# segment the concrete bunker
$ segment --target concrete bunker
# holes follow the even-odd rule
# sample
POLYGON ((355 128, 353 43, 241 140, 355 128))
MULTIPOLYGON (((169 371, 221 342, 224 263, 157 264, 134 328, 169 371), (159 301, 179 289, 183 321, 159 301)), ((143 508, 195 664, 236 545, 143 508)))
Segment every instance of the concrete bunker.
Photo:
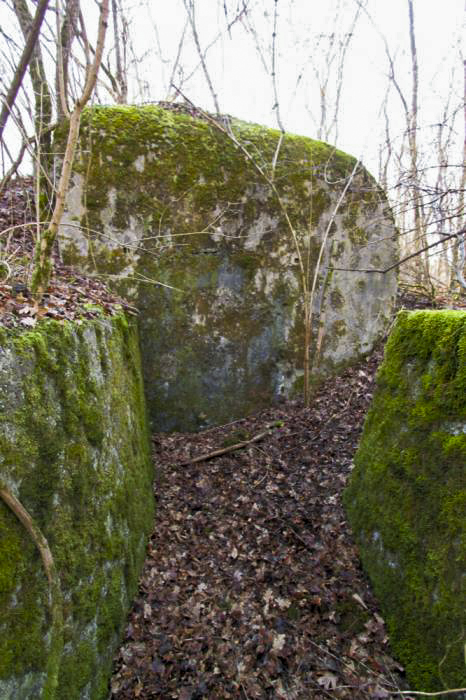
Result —
MULTIPOLYGON (((305 362, 310 364, 313 381, 370 351, 387 327, 396 294, 396 270, 383 275, 357 271, 389 267, 398 258, 394 223, 384 193, 358 161, 326 144, 287 134, 281 143, 279 131, 230 119, 216 127, 213 119, 197 118, 153 106, 141 107, 96 107, 85 112, 60 244, 64 260, 106 276, 139 308, 142 361, 151 425, 160 430, 196 430, 207 425, 233 420, 278 399, 302 392, 305 362), (305 304, 313 289, 311 343, 306 343, 305 304)), ((60 152, 60 132, 55 145, 60 152)))

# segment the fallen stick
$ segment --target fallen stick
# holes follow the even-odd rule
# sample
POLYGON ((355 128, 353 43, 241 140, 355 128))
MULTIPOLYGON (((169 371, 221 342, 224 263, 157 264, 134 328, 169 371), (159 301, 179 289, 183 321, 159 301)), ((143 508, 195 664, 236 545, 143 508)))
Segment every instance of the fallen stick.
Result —
POLYGON ((431 697, 443 695, 460 693, 466 691, 466 686, 461 688, 451 689, 434 692, 412 691, 398 691, 394 694, 405 695, 417 695, 431 697))
POLYGON ((256 435, 252 438, 229 446, 205 453, 193 458, 181 462, 176 466, 184 466, 209 460, 209 459, 228 453, 239 450, 248 445, 259 441, 269 434, 270 430, 275 427, 280 427, 283 425, 282 421, 278 421, 269 425, 266 430, 256 435))

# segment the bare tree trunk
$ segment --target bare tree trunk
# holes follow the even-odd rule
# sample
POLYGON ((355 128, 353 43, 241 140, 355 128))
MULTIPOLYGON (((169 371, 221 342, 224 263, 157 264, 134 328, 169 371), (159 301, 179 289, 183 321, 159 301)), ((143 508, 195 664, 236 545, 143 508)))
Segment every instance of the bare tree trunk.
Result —
MULTIPOLYGON (((425 236, 421 214, 421 208, 419 188, 418 155, 417 140, 418 118, 418 95, 419 85, 417 52, 415 38, 414 15, 413 0, 408 0, 409 20, 409 30, 412 72, 411 105, 408 121, 408 139, 410 155, 410 183, 412 190, 412 201, 414 220, 414 230, 415 244, 419 250, 425 246, 425 236)), ((422 268, 419 272, 418 277, 418 283, 422 288, 427 281, 428 274, 423 261, 422 268)))
POLYGON ((327 127, 329 136, 333 128, 334 133, 333 143, 337 145, 339 134, 339 119, 341 96, 344 83, 344 72, 346 64, 346 56, 360 16, 361 7, 358 4, 352 23, 344 35, 344 39, 340 43, 340 50, 338 62, 336 88, 336 94, 334 104, 332 121, 327 127))
POLYGON ((95 86, 99 69, 101 64, 109 13, 109 0, 102 0, 99 19, 98 35, 94 59, 87 73, 86 80, 82 95, 76 102, 70 117, 69 131, 62 169, 56 196, 56 201, 51 221, 47 229, 41 233, 36 245, 35 256, 35 264, 31 284, 31 290, 36 302, 40 303, 49 283, 52 270, 52 253, 53 247, 61 221, 64 209, 66 194, 68 190, 79 132, 80 122, 82 111, 89 99, 95 86))
POLYGON ((118 86, 118 90, 116 96, 116 101, 120 104, 125 104, 127 100, 128 89, 127 85, 126 72, 123 66, 121 49, 122 47, 122 37, 120 34, 118 26, 118 18, 122 8, 117 8, 117 0, 112 0, 112 14, 116 61, 116 82, 118 86))
POLYGON ((387 105, 390 88, 390 84, 388 84, 387 91, 384 98, 383 109, 385 132, 385 142, 384 146, 385 154, 383 156, 382 147, 379 151, 379 169, 378 178, 381 185, 386 193, 388 190, 389 179, 388 177, 391 159, 392 158, 393 150, 390 128, 390 122, 387 109, 387 105))
POLYGON ((465 208, 466 170, 466 59, 463 59, 464 83, 463 103, 464 123, 463 163, 459 191, 458 214, 459 231, 458 236, 458 242, 454 249, 454 253, 453 268, 455 273, 456 281, 466 290, 465 268, 466 258, 466 217, 465 208))
POLYGON ((275 112, 277 123, 280 130, 280 137, 276 147, 272 163, 272 173, 271 178, 274 179, 275 170, 280 150, 285 134, 285 129, 281 120, 280 105, 278 94, 276 59, 277 58, 276 51, 277 30, 278 12, 278 0, 275 0, 274 9, 274 21, 272 39, 272 59, 271 74, 274 96, 274 104, 273 109, 275 112))
POLYGON ((199 57, 206 81, 213 100, 215 110, 217 114, 220 114, 220 110, 217 93, 215 92, 206 63, 204 53, 203 53, 200 45, 198 33, 195 20, 195 9, 194 0, 183 0, 191 28, 193 37, 199 57))
POLYGON ((32 58, 39 34, 42 23, 48 6, 49 0, 40 0, 28 34, 27 40, 19 63, 14 75, 10 88, 5 98, 0 115, 0 138, 1 138, 9 116, 20 88, 26 71, 32 58))
MULTIPOLYGON (((29 66, 29 71, 34 94, 35 106, 34 120, 37 150, 36 151, 35 171, 37 191, 41 185, 41 167, 37 167, 39 162, 45 172, 50 173, 52 162, 52 133, 50 128, 53 114, 52 101, 50 90, 45 71, 40 44, 37 41, 29 66)), ((26 0, 13 0, 14 9, 25 40, 27 40, 33 21, 26 0)), ((52 195, 49 180, 44 179, 44 190, 47 195, 52 195)), ((39 198, 35 204, 39 205, 39 198)))
POLYGON ((71 53, 72 42, 78 32, 78 20, 80 9, 80 0, 66 0, 63 20, 60 27, 60 15, 57 10, 57 60, 56 83, 57 107, 58 119, 70 116, 67 102, 67 98, 69 93, 69 64, 71 53))
MULTIPOLYGON (((52 101, 49 87, 45 72, 40 45, 38 42, 34 48, 32 59, 29 65, 29 70, 34 93, 35 105, 35 130, 37 135, 44 131, 51 124, 52 118, 52 101)), ((25 41, 29 34, 33 20, 28 7, 26 0, 13 0, 15 12, 18 19, 25 41)))
MULTIPOLYGON (((419 73, 415 33, 413 0, 408 0, 410 49, 411 54, 412 74, 411 105, 408 124, 408 138, 410 154, 410 174, 414 220, 415 244, 419 252, 426 248, 427 244, 425 225, 423 211, 422 197, 420 193, 420 176, 418 164, 418 147, 417 142, 418 116, 419 73)), ((418 284, 432 292, 433 287, 430 275, 428 259, 426 253, 420 253, 421 266, 418 275, 418 284)))

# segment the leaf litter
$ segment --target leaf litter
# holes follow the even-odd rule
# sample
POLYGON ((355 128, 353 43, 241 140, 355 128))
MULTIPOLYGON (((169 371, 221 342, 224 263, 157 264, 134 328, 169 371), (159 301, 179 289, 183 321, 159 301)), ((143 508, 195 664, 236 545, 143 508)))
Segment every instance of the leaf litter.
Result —
POLYGON ((122 298, 111 292, 106 284, 98 277, 84 274, 62 263, 57 244, 52 253, 53 265, 53 274, 48 288, 40 305, 35 304, 30 292, 30 282, 33 266, 36 227, 33 223, 36 214, 34 204, 34 188, 32 178, 17 178, 11 182, 7 188, 0 192, 0 325, 9 329, 26 330, 34 328, 40 319, 53 319, 61 323, 68 321, 80 322, 84 319, 98 318, 102 315, 113 316, 124 311, 135 316, 136 310, 122 298))
POLYGON ((289 401, 234 423, 195 434, 158 434, 153 437, 156 480, 157 515, 137 596, 128 619, 124 641, 115 659, 111 690, 111 700, 160 698, 184 700, 225 699, 388 698, 405 686, 401 666, 391 657, 384 622, 361 566, 340 501, 373 390, 374 373, 382 355, 379 350, 361 364, 324 383, 307 409, 299 401, 289 401), (189 461, 233 445, 233 450, 199 462, 189 461))

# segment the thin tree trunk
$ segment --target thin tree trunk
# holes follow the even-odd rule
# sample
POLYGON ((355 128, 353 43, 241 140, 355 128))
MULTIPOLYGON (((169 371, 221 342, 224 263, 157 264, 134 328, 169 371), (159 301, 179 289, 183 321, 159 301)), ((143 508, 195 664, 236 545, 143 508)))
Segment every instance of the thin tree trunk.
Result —
POLYGON ((26 71, 30 63, 37 41, 42 23, 48 6, 49 0, 40 0, 31 27, 20 61, 16 70, 9 90, 5 98, 0 115, 0 140, 20 88, 26 71))
POLYGON ((464 81, 463 109, 464 113, 464 132, 463 155, 463 164, 459 190, 458 215, 459 213, 459 227, 458 242, 454 249, 454 272, 456 280, 466 292, 465 266, 466 250, 466 216, 464 208, 465 204, 466 174, 466 59, 463 59, 464 81))
MULTIPOLYGON (((35 106, 34 122, 37 150, 36 155, 44 172, 51 174, 52 164, 52 133, 50 127, 53 115, 52 100, 49 85, 47 80, 39 41, 37 42, 29 65, 29 71, 34 94, 35 106)), ((13 0, 14 10, 26 42, 32 25, 33 19, 28 6, 26 0, 13 0)), ((41 168, 35 160, 35 172, 37 188, 39 190, 41 186, 41 168)), ((53 192, 49 182, 45 177, 43 186, 46 194, 50 196, 53 192)))
POLYGON ((220 109, 217 95, 214 89, 206 63, 204 54, 201 48, 195 20, 195 6, 193 0, 183 0, 191 28, 193 37, 201 64, 204 75, 210 92, 214 103, 214 107, 217 114, 220 114, 220 109))
MULTIPOLYGON (((420 180, 418 164, 418 148, 417 144, 418 114, 419 72, 415 34, 414 13, 413 0, 408 0, 410 49, 411 54, 412 76, 411 107, 408 123, 408 138, 410 153, 410 177, 414 217, 415 246, 419 252, 427 246, 426 235, 422 213, 422 204, 420 192, 420 180)), ((432 286, 430 279, 428 260, 425 254, 421 254, 420 258, 421 264, 418 279, 419 285, 423 287, 432 286)))
POLYGON ((80 0, 66 0, 63 21, 60 27, 60 16, 57 11, 57 62, 56 83, 57 107, 58 117, 61 118, 70 116, 68 108, 67 99, 69 92, 69 64, 73 39, 77 34, 77 25, 80 9, 80 0))
POLYGON ((83 110, 91 95, 95 85, 102 58, 109 13, 109 0, 102 0, 99 21, 98 36, 94 60, 86 76, 86 82, 81 96, 76 102, 70 117, 69 131, 62 169, 57 192, 55 205, 51 221, 47 229, 42 232, 36 245, 35 256, 35 264, 31 284, 31 290, 36 302, 40 302, 48 286, 52 270, 52 252, 63 214, 66 196, 71 176, 76 146, 78 140, 81 115, 83 110))
POLYGON ((116 101, 120 104, 125 104, 127 101, 127 82, 121 54, 121 44, 122 38, 120 35, 118 27, 118 13, 122 11, 117 6, 117 0, 112 0, 112 9, 113 27, 115 47, 116 71, 116 82, 118 86, 118 90, 116 96, 116 101))

